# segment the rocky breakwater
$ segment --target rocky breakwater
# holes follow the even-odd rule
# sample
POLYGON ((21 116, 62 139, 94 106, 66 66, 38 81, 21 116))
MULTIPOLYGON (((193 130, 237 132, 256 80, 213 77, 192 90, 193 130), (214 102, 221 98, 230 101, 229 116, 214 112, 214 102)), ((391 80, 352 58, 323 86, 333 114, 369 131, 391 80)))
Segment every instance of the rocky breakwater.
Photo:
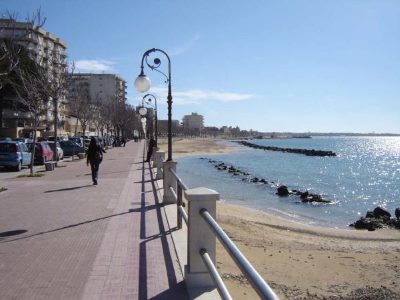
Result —
POLYGON ((366 230, 371 231, 382 228, 391 228, 400 229, 400 208, 396 208, 395 213, 396 218, 392 218, 391 213, 384 208, 380 207, 376 207, 373 211, 368 211, 365 217, 362 217, 354 223, 348 225, 357 229, 362 229, 366 230))
POLYGON ((268 180, 263 178, 257 177, 247 172, 243 171, 237 167, 227 164, 222 161, 218 161, 211 159, 203 157, 199 159, 208 160, 209 163, 213 164, 216 169, 220 171, 225 171, 231 174, 236 177, 240 177, 242 181, 255 184, 263 184, 271 186, 272 188, 276 188, 276 195, 281 197, 294 196, 299 196, 302 203, 331 203, 332 201, 325 199, 319 194, 313 194, 308 191, 290 190, 287 186, 283 185, 278 185, 273 181, 268 180))
POLYGON ((272 146, 263 146, 252 143, 245 141, 235 141, 238 143, 242 145, 256 149, 258 149, 267 151, 277 151, 281 152, 290 153, 302 154, 308 156, 336 156, 336 153, 335 153, 331 151, 318 150, 310 149, 288 148, 284 148, 272 146))
POLYGON ((308 191, 289 190, 287 186, 283 185, 282 185, 278 187, 276 195, 283 197, 291 195, 295 195, 300 197, 301 201, 304 203, 332 203, 332 201, 331 200, 323 199, 323 197, 319 194, 313 194, 308 191))

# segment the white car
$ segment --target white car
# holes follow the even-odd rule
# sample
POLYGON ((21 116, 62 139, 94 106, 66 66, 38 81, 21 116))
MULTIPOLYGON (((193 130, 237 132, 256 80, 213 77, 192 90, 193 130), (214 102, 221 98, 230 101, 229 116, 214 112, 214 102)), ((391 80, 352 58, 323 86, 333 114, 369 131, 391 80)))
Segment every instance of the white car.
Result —
MULTIPOLYGON (((62 148, 61 147, 59 142, 57 142, 56 147, 56 152, 54 148, 54 143, 55 142, 51 141, 46 142, 48 143, 50 147, 50 148, 54 151, 52 152, 57 154, 56 160, 58 160, 56 161, 63 160, 64 156, 64 153, 62 148)), ((53 159, 54 161, 54 158, 53 159)))

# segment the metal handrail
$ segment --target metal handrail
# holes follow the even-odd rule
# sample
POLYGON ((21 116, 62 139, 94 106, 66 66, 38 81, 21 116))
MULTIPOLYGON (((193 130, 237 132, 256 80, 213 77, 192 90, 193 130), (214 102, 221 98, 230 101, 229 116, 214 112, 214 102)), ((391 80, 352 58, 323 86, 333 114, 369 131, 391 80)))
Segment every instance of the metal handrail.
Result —
POLYGON ((186 225, 188 224, 188 216, 186 212, 183 207, 184 206, 178 206, 178 209, 180 213, 181 214, 184 221, 185 221, 186 225))
POLYGON ((223 300, 230 300, 234 299, 232 298, 216 268, 206 250, 206 249, 202 248, 199 252, 200 255, 203 260, 203 261, 207 268, 210 275, 217 287, 219 293, 223 300))
MULTIPOLYGON (((249 281, 261 299, 274 300, 279 299, 274 292, 255 269, 218 224, 216 221, 204 207, 199 212, 203 218, 237 265, 249 281)), ((168 168, 177 181, 177 193, 171 185, 169 189, 177 202, 177 227, 182 229, 182 217, 187 225, 188 223, 188 215, 183 207, 182 192, 189 189, 179 177, 173 168, 168 168)), ((219 293, 223 300, 230 300, 232 299, 218 272, 207 252, 205 248, 200 250, 200 255, 209 273, 217 287, 219 293)))
POLYGON ((177 195, 174 190, 172 186, 169 186, 169 190, 170 190, 172 194, 176 201, 178 199, 177 195))
POLYGON ((174 169, 170 168, 170 172, 173 174, 177 181, 178 185, 180 185, 184 191, 190 189, 187 186, 180 178, 176 173, 174 169))
POLYGON ((261 298, 270 300, 275 299, 279 299, 278 297, 245 257, 236 246, 224 231, 218 224, 206 209, 202 208, 199 213, 209 226, 218 239, 241 270, 250 282, 253 287, 261 298))

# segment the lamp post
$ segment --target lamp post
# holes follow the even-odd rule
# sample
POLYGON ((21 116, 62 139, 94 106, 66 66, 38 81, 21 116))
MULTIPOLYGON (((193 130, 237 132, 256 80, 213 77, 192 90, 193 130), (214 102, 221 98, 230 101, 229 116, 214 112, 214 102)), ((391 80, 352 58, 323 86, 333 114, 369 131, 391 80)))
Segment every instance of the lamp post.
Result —
POLYGON ((166 52, 160 49, 154 48, 148 50, 143 54, 141 64, 141 72, 135 81, 135 87, 138 91, 143 93, 149 91, 151 83, 149 78, 144 74, 144 61, 147 65, 150 69, 157 71, 166 77, 166 83, 168 83, 168 94, 167 98, 168 110, 168 156, 167 161, 172 161, 172 103, 171 80, 171 62, 169 57, 166 52), (149 55, 154 52, 160 52, 165 55, 168 61, 168 73, 167 75, 157 69, 161 66, 161 61, 159 58, 155 58, 151 64, 148 60, 149 55))
MULTIPOLYGON (((158 142, 158 127, 157 106, 157 101, 156 97, 152 94, 147 94, 145 95, 144 95, 142 100, 146 102, 148 104, 154 99, 155 123, 155 145, 157 148, 158 142)), ((143 105, 143 102, 142 103, 143 105)))
POLYGON ((141 117, 142 126, 143 128, 144 136, 146 139, 146 120, 145 116, 147 113, 147 109, 143 106, 139 108, 139 113, 141 117))

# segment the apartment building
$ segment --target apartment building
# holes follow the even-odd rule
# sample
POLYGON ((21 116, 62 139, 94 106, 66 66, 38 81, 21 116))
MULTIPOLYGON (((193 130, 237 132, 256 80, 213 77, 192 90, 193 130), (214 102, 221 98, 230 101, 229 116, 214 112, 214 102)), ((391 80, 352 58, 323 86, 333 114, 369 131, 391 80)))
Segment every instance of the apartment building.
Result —
MULTIPOLYGON (((76 74, 72 74, 71 82, 69 88, 70 95, 74 95, 79 88, 80 90, 80 94, 88 98, 93 105, 99 106, 114 103, 126 104, 126 90, 127 86, 126 81, 116 74, 105 74, 83 73, 78 73, 76 74)), ((75 117, 71 114, 69 114, 68 118, 69 122, 68 129, 74 133, 76 121, 75 117)), ((74 97, 73 97, 67 101, 67 111, 70 101, 74 101, 74 97)), ((95 131, 92 123, 89 131, 95 131)))
POLYGON ((203 116, 196 113, 192 113, 191 115, 185 115, 182 120, 183 126, 184 131, 187 133, 200 133, 201 131, 204 127, 204 118, 203 116))
POLYGON ((112 101, 116 101, 122 103, 126 103, 126 90, 127 86, 126 81, 119 76, 115 74, 104 74, 82 73, 72 74, 72 86, 78 82, 86 82, 87 84, 89 94, 93 102, 100 103, 106 103, 112 101))
MULTIPOLYGON (((28 22, 20 22, 10 18, 4 19, 0 19, 0 40, 11 40, 16 43, 21 45, 28 50, 28 55, 34 60, 45 68, 47 72, 54 74, 58 74, 61 69, 65 68, 66 54, 67 45, 64 41, 53 34, 40 27, 28 22)), ((0 117, 0 134, 5 136, 16 137, 26 137, 30 135, 32 131, 32 116, 28 113, 20 111, 13 105, 1 106, 0 117)), ((40 118, 40 123, 38 129, 38 135, 50 135, 53 130, 54 133, 54 113, 55 109, 53 101, 48 99, 43 115, 40 118)), ((58 104, 58 118, 59 130, 61 134, 64 132, 65 108, 61 103, 65 102, 61 98, 58 104)), ((9 91, 7 92, 3 91, 0 95, 5 100, 0 103, 11 103, 17 100, 15 93, 9 91)))

